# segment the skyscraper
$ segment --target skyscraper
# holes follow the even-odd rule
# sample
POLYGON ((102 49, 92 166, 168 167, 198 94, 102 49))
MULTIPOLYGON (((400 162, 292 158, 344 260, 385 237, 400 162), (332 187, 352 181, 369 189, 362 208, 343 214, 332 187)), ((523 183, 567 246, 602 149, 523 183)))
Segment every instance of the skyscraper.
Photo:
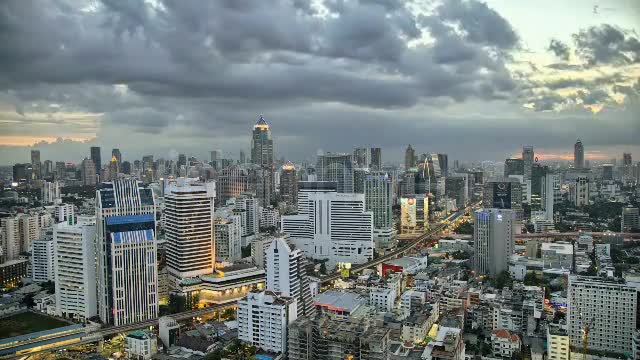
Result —
POLYGON ((342 193, 354 193, 354 173, 352 155, 350 154, 342 154, 326 153, 322 155, 318 155, 316 166, 316 170, 318 181, 327 181, 336 182, 337 186, 337 192, 342 193))
POLYGON ((114 156, 116 160, 119 167, 122 163, 122 156, 120 151, 118 148, 114 148, 113 150, 112 148, 112 159, 114 156))
POLYGON ((544 182, 542 194, 542 207, 545 212, 546 216, 546 220, 553 221, 554 217, 554 206, 557 201, 561 198, 561 191, 560 176, 556 174, 551 174, 547 173, 544 179, 544 182))
POLYGON ((298 184, 296 171, 295 167, 291 162, 287 162, 282 166, 280 178, 280 198, 284 201, 289 205, 295 205, 297 201, 298 184))
POLYGON ((260 115, 258 121, 254 126, 252 134, 251 151, 251 161, 252 163, 272 170, 274 161, 274 153, 273 142, 270 127, 264 119, 262 115, 260 115))
POLYGON ((522 201, 523 197, 522 192, 522 184, 517 179, 511 178, 496 178, 485 182, 484 186, 482 206, 486 208, 509 209, 515 210, 518 220, 522 220, 523 212, 522 201))
POLYGON ((621 232, 631 232, 635 229, 636 231, 640 229, 640 213, 638 207, 633 207, 630 205, 622 209, 621 224, 621 232))
POLYGON ((585 167, 584 158, 584 147, 580 139, 578 139, 574 146, 574 168, 578 169, 582 169, 585 167))
POLYGON ((214 212, 215 182, 198 183, 190 179, 179 178, 176 183, 169 184, 165 190, 165 226, 167 245, 167 269, 173 280, 178 281, 185 278, 213 273, 215 252, 214 245, 214 212))
POLYGON ((415 166, 415 151, 410 144, 409 144, 405 152, 405 158, 404 163, 405 167, 405 171, 415 166))
POLYGON ((377 172, 366 176, 364 180, 365 210, 373 213, 374 238, 377 244, 383 245, 388 244, 390 240, 394 237, 392 209, 393 193, 393 180, 385 173, 381 173, 377 172))
POLYGON ((150 188, 143 188, 134 180, 124 179, 113 182, 103 183, 101 189, 97 191, 96 202, 96 234, 98 313, 103 322, 117 326, 153 319, 158 316, 158 279, 155 204, 153 193, 150 188))
POLYGON ((257 178, 258 182, 257 190, 259 190, 258 197, 263 205, 269 204, 273 193, 274 181, 274 149, 272 136, 269 124, 264 119, 260 114, 258 121, 253 127, 251 145, 251 163, 260 167, 257 178))
POLYGON ((480 273, 492 276, 496 276, 502 272, 508 270, 508 262, 515 249, 515 244, 514 240, 515 236, 516 215, 513 210, 492 208, 494 209, 481 209, 474 212, 474 242, 475 250, 473 258, 473 263, 474 269, 480 273))
POLYGON ((365 195, 352 193, 337 193, 335 182, 300 182, 298 196, 298 215, 281 216, 282 230, 291 236, 291 240, 296 246, 304 251, 306 256, 316 259, 329 259, 329 267, 335 266, 338 262, 357 263, 363 263, 373 259, 373 213, 365 211, 365 195))
POLYGON ((377 147, 374 147, 370 149, 370 160, 368 166, 370 169, 374 171, 378 171, 382 169, 382 159, 381 148, 377 147))
POLYGON ((507 177, 511 175, 524 175, 524 163, 523 159, 511 158, 505 160, 504 173, 504 177, 507 177))
POLYGON ((91 159, 86 158, 82 161, 81 168, 81 173, 82 181, 85 186, 95 186, 97 177, 96 176, 96 169, 95 165, 91 159))
POLYGON ((448 155, 446 154, 438 154, 438 161, 440 165, 442 174, 442 176, 449 176, 448 173, 448 155))
POLYGON ((526 180, 530 180, 531 178, 532 172, 532 168, 534 161, 534 150, 532 146, 524 146, 523 149, 522 153, 523 167, 523 171, 524 179, 526 180))
POLYGON ((631 166, 632 164, 632 154, 630 153, 623 153, 623 166, 631 166))
POLYGON ((72 318, 82 321, 98 314, 97 310, 96 285, 95 240, 96 231, 95 218, 92 222, 75 225, 70 225, 66 223, 59 223, 54 226, 54 262, 55 276, 56 314, 63 317, 72 318))
POLYGON ((284 296, 290 297, 297 300, 297 316, 310 316, 313 310, 311 292, 305 267, 306 261, 303 252, 299 249, 292 249, 290 245, 282 238, 275 238, 271 243, 267 249, 266 256, 266 271, 267 275, 266 284, 266 290, 277 292, 284 296))
POLYGON ((355 148, 353 152, 353 162, 355 167, 360 168, 364 168, 368 167, 369 163, 369 149, 365 148, 355 148))
POLYGON ((42 176, 42 167, 40 155, 40 150, 31 150, 31 162, 33 170, 33 175, 36 179, 40 179, 42 176))
POLYGON ((90 159, 92 160, 95 167, 95 175, 100 177, 102 164, 101 157, 101 148, 96 146, 90 148, 90 159))

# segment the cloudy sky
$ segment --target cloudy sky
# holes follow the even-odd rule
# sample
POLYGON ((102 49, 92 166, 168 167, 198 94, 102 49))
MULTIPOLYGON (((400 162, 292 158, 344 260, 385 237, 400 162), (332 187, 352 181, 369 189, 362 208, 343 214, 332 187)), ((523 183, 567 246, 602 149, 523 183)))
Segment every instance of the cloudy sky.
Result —
POLYGON ((29 160, 29 148, 39 148, 43 159, 77 161, 88 155, 90 145, 103 146, 103 159, 113 146, 120 148, 126 161, 148 154, 171 159, 179 152, 205 158, 210 150, 219 149, 233 158, 249 147, 251 128, 261 113, 272 126, 277 156, 297 161, 313 158, 317 151, 350 151, 354 145, 382 146, 384 161, 397 162, 409 142, 420 152, 443 152, 462 160, 502 159, 517 153, 523 144, 532 144, 541 158, 564 158, 571 154, 574 141, 581 137, 589 159, 620 158, 623 150, 640 159, 640 3, 636 0, 488 0, 405 1, 401 0, 217 0, 213 1, 141 0, 64 0, 40 1, 4 0, 0 5, 0 165, 29 160))

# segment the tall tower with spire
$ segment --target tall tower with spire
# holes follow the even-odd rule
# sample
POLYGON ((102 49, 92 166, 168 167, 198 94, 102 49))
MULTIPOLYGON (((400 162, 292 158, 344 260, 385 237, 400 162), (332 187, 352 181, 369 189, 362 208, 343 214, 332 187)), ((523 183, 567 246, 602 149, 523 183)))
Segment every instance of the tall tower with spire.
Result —
POLYGON ((584 147, 580 139, 578 139, 574 146, 574 167, 578 169, 581 169, 585 167, 584 158, 584 147))
POLYGON ((263 206, 269 203, 273 191, 274 183, 274 155, 273 140, 269 124, 265 120, 261 114, 258 120, 254 127, 253 126, 251 148, 251 163, 259 167, 258 174, 258 184, 257 188, 259 193, 257 195, 263 206))

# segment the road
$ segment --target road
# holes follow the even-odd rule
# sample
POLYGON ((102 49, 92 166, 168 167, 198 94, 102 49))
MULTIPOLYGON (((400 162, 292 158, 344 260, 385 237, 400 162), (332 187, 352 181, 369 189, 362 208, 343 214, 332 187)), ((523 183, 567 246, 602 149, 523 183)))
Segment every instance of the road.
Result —
MULTIPOLYGON (((155 318, 150 320, 133 324, 101 328, 96 331, 90 332, 84 336, 77 342, 70 344, 64 344, 56 347, 52 347, 27 353, 0 356, 0 359, 27 359, 29 356, 44 352, 53 352, 70 347, 82 345, 97 342, 103 339, 107 336, 128 332, 134 330, 146 328, 153 326, 157 326, 159 318, 155 318)), ((170 315, 173 318, 178 321, 187 319, 199 316, 216 311, 228 308, 236 305, 237 300, 231 300, 205 308, 192 310, 170 315)), ((34 345, 36 345, 37 341, 33 341, 34 345)), ((25 345, 30 343, 20 344, 25 345)))
POLYGON ((553 237, 561 238, 565 238, 567 237, 572 238, 576 238, 581 235, 590 235, 595 238, 609 235, 613 234, 617 235, 621 235, 625 238, 640 238, 640 233, 627 233, 605 232, 592 232, 587 231, 583 232, 575 232, 553 233, 537 233, 517 234, 515 238, 555 238, 553 237))
MULTIPOLYGON (((447 223, 440 223, 433 228, 419 236, 406 245, 394 251, 366 263, 357 265, 351 267, 350 273, 356 273, 368 268, 374 267, 384 262, 405 254, 416 247, 427 239, 435 235, 449 226, 447 223)), ((453 222, 455 220, 466 212, 471 210, 473 206, 469 206, 463 210, 453 213, 446 217, 443 221, 453 222)), ((341 277, 340 271, 321 279, 321 284, 326 285, 335 280, 341 277)))

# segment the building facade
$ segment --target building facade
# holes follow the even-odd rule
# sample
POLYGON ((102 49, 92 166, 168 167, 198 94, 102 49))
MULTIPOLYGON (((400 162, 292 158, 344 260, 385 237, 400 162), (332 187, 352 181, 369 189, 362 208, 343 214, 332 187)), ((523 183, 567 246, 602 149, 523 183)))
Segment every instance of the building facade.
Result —
POLYGON ((474 269, 480 273, 495 276, 508 269, 508 261, 515 249, 515 244, 514 240, 515 236, 516 216, 514 210, 504 209, 481 209, 474 212, 474 252, 473 261, 474 269))

